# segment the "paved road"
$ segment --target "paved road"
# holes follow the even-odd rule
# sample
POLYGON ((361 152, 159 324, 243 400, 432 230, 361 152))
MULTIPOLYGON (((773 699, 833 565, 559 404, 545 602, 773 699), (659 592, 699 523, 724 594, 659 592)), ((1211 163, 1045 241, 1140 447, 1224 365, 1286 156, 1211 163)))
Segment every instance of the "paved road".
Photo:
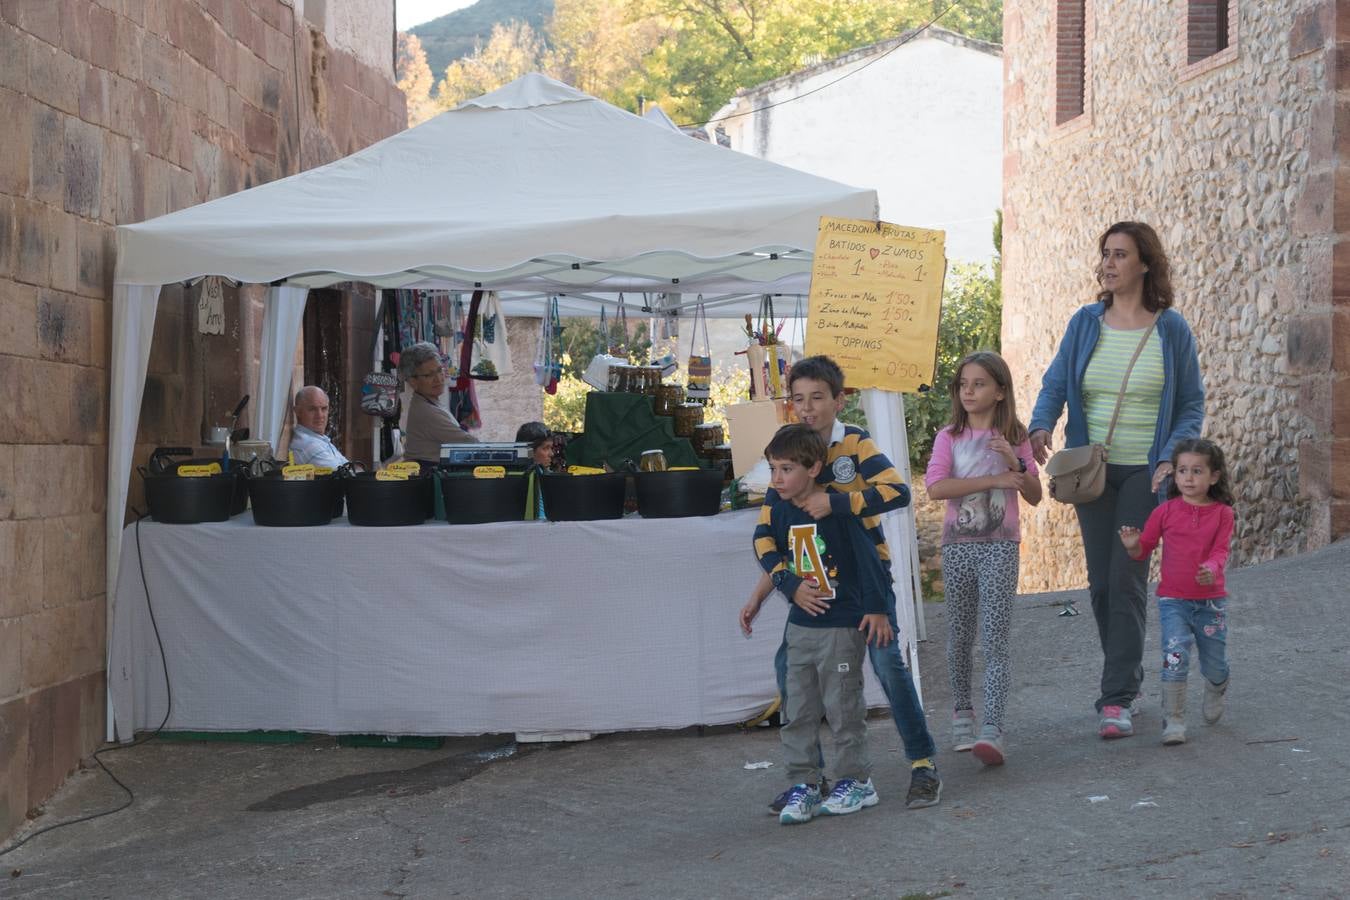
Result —
MULTIPOLYGON (((693 898, 748 897, 1341 897, 1350 896, 1350 785, 1344 748, 1349 734, 1350 634, 1345 615, 1350 541, 1324 550, 1231 574, 1233 683, 1228 713, 1218 726, 1204 727, 1193 702, 1190 743, 1171 749, 1158 743, 1156 654, 1148 654, 1148 706, 1136 737, 1111 743, 1097 739, 1092 702, 1099 659, 1091 616, 1055 617, 1059 602, 1080 592, 1022 597, 1014 620, 1015 681, 1006 767, 987 771, 968 755, 942 751, 943 805, 909 812, 901 802, 907 781, 890 721, 873 720, 869 732, 882 804, 855 816, 784 829, 764 806, 780 787, 781 767, 746 771, 745 762, 780 759, 772 729, 613 735, 584 744, 512 750, 500 737, 455 741, 436 751, 336 748, 329 738, 296 745, 154 743, 104 757, 138 794, 132 810, 47 834, 1 859, 0 898, 253 897, 693 898)), ((945 745, 947 709, 941 605, 932 605, 921 659, 931 720, 945 745)), ((117 796, 100 772, 73 777, 35 825, 101 808, 117 796)), ((740 602, 728 600, 728 628, 740 602)))

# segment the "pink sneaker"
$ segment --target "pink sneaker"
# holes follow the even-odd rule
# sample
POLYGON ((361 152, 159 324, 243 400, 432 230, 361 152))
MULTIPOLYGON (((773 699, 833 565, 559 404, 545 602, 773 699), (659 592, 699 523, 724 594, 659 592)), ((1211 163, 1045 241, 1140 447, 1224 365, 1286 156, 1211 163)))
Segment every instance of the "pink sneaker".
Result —
POLYGON ((1131 716, 1129 709, 1118 705, 1107 705, 1102 708, 1099 726, 1099 736, 1104 739, 1112 739, 1130 736, 1133 732, 1131 716))

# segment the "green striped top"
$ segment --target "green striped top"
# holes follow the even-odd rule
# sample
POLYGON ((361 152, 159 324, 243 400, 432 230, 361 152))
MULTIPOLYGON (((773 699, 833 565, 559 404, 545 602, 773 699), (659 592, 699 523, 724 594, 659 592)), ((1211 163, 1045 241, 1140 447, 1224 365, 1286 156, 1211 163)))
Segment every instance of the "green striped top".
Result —
MULTIPOLYGON (((1164 369, 1160 338, 1155 328, 1132 370, 1108 453, 1108 461, 1113 464, 1139 465, 1148 463, 1148 453, 1154 440, 1164 383, 1164 369)), ((1090 443, 1105 443, 1115 404, 1126 369, 1144 330, 1120 330, 1109 327, 1103 321, 1099 338, 1083 378, 1082 389, 1090 443)))

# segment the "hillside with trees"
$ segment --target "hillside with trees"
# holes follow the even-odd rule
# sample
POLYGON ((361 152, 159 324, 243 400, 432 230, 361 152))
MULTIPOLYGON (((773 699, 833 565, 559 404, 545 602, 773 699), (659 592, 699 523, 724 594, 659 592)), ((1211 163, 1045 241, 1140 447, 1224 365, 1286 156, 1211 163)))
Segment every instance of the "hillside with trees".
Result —
POLYGON ((428 66, 438 80, 443 74, 446 66, 455 60, 473 53, 476 45, 488 43, 495 25, 516 21, 524 22, 536 31, 542 32, 553 13, 554 0, 479 0, 474 4, 413 27, 407 33, 416 36, 424 49, 428 66))

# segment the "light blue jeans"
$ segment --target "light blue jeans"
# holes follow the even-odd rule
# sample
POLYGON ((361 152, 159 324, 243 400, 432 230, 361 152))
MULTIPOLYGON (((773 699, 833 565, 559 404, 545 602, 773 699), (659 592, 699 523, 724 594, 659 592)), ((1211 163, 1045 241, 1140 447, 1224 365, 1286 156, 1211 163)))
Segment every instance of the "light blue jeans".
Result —
POLYGON ((1208 600, 1193 600, 1159 597, 1159 615, 1163 661, 1161 680, 1165 682, 1183 682, 1187 679, 1193 647, 1198 653, 1201 674, 1214 685, 1225 683, 1230 673, 1226 657, 1227 624, 1226 607, 1227 597, 1208 600))

